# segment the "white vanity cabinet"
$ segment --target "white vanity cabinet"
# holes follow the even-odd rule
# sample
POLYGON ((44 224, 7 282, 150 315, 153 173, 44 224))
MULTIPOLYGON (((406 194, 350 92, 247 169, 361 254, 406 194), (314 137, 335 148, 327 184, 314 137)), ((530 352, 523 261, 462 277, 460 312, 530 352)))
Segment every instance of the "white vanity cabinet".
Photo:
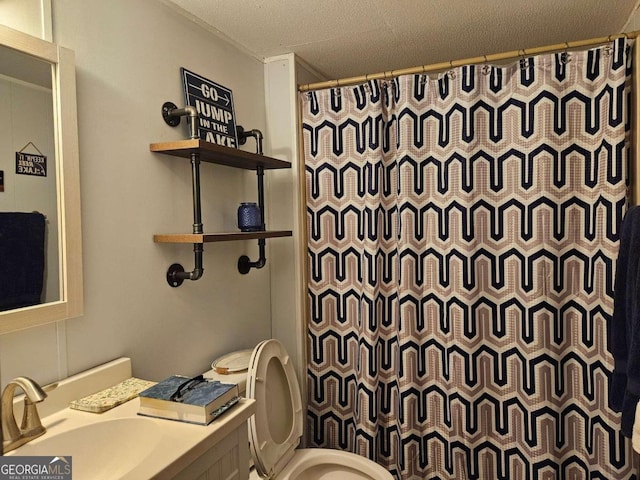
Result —
POLYGON ((173 478, 179 480, 247 480, 249 476, 249 454, 246 421, 241 427, 236 429, 207 451, 173 478))
MULTIPOLYGON (((103 390, 131 377, 131 363, 129 358, 121 358, 61 381, 38 406, 42 423, 47 430, 45 434, 12 451, 8 455, 62 455, 72 457, 72 472, 74 480, 92 480, 96 478, 120 480, 160 479, 245 480, 249 479, 249 449, 247 421, 255 411, 255 400, 243 398, 232 408, 206 426, 149 417, 138 416, 139 398, 135 398, 100 414, 70 409, 69 402, 103 390)), ((16 414, 20 419, 23 401, 20 397, 16 397, 14 403, 16 414)))

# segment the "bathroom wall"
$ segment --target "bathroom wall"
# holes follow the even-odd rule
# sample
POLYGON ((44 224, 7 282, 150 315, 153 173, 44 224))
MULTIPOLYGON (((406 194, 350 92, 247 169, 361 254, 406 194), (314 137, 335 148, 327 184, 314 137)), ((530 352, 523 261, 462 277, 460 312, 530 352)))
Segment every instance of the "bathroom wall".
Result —
POLYGON ((311 67, 292 54, 265 59, 265 88, 268 131, 265 139, 273 156, 293 161, 291 171, 278 171, 271 174, 271 209, 284 219, 290 219, 295 239, 294 246, 280 242, 271 246, 272 270, 272 337, 280 340, 294 360, 294 364, 302 389, 306 384, 306 349, 307 334, 304 320, 306 316, 306 285, 305 272, 307 251, 304 233, 306 218, 304 193, 300 187, 299 179, 304 175, 303 157, 298 155, 299 147, 299 114, 297 85, 322 80, 311 67))
MULTIPOLYGON (((75 51, 76 59, 83 235, 85 314, 79 318, 0 336, 0 377, 4 383, 16 375, 28 375, 45 384, 123 355, 133 358, 134 375, 156 380, 174 372, 189 375, 207 370, 212 360, 228 351, 253 347, 258 341, 271 336, 271 265, 243 276, 236 269, 237 258, 242 254, 257 257, 257 242, 205 243, 203 279, 195 282, 188 281, 179 288, 170 288, 165 279, 167 266, 177 261, 190 271, 193 267, 192 245, 153 244, 153 233, 191 232, 192 222, 190 162, 149 152, 149 143, 187 138, 186 121, 174 129, 165 124, 160 114, 163 101, 184 104, 179 70, 182 66, 233 90, 237 122, 247 128, 266 130, 264 65, 183 16, 159 0, 56 0, 53 4, 53 41, 75 51)), ((237 203, 256 199, 255 173, 202 163, 202 217, 206 231, 234 230, 237 203)), ((267 224, 272 228, 291 228, 291 219, 268 211, 267 224)), ((280 249, 293 249, 294 238, 268 240, 267 256, 274 241, 280 249)), ((277 188, 291 189, 291 177, 280 177, 277 188)), ((250 139, 244 148, 251 151, 256 145, 250 139)), ((271 180, 267 178, 267 197, 271 180)))

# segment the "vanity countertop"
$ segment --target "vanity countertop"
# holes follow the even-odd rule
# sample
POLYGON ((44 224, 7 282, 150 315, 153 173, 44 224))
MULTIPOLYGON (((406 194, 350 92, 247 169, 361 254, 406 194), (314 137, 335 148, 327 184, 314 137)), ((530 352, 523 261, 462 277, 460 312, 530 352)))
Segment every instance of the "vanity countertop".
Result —
MULTIPOLYGON (((103 431, 111 426, 126 424, 130 418, 133 430, 143 422, 152 422, 158 426, 147 423, 157 435, 153 435, 153 448, 134 442, 125 449, 114 447, 113 464, 118 465, 118 456, 135 458, 135 467, 121 471, 111 477, 103 471, 92 478, 146 479, 174 477, 239 428, 244 428, 248 419, 255 411, 255 401, 242 398, 238 404, 206 426, 141 416, 137 415, 139 404, 138 397, 103 413, 92 413, 68 408, 69 402, 124 380, 132 374, 129 359, 120 359, 62 381, 43 403, 40 413, 43 425, 47 428, 47 433, 22 447, 7 453, 7 455, 31 455, 29 448, 41 455, 70 456, 70 452, 60 451, 43 452, 38 450, 39 444, 44 445, 55 435, 100 423, 103 431), (44 408, 49 401, 49 408, 44 408)), ((90 472, 98 465, 88 465, 82 454, 72 455, 73 473, 90 472)), ((16 399, 16 418, 20 419, 20 401, 16 399)), ((73 477, 82 480, 84 475, 73 477)), ((109 452, 105 452, 105 458, 109 458, 109 452)), ((126 463, 124 458, 120 458, 121 463, 126 463)))

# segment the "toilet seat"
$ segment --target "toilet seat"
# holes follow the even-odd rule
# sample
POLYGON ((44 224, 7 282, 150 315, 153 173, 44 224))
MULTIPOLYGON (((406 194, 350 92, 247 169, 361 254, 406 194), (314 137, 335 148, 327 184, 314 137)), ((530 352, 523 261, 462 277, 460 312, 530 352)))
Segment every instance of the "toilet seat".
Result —
POLYGON ((251 451, 257 473, 263 478, 285 480, 322 480, 333 479, 356 480, 393 480, 393 476, 383 467, 364 457, 353 453, 330 449, 315 448, 311 449, 297 449, 303 432, 303 413, 299 386, 291 360, 281 343, 276 340, 265 340, 256 346, 250 358, 247 382, 247 397, 256 400, 256 412, 249 420, 249 435, 251 451))
POLYGON ((263 477, 272 478, 278 475, 294 455, 303 431, 303 417, 300 391, 291 360, 281 343, 275 340, 265 340, 256 346, 250 359, 247 384, 247 397, 256 399, 256 413, 249 419, 249 429, 250 443, 256 469, 263 477))

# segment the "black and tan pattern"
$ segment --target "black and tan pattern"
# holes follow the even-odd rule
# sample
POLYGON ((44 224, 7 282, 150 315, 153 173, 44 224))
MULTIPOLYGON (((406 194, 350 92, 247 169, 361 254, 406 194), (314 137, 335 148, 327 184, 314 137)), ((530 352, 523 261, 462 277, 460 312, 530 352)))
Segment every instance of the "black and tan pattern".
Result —
POLYGON ((625 207, 630 113, 630 42, 623 39, 596 50, 535 57, 507 67, 465 66, 436 78, 409 75, 389 81, 302 94, 310 268, 309 382, 308 441, 312 445, 352 450, 386 465, 399 479, 506 480, 635 479, 629 443, 619 434, 619 416, 609 409, 607 398, 612 359, 607 349, 606 326, 612 312, 613 281, 620 223, 625 207))

